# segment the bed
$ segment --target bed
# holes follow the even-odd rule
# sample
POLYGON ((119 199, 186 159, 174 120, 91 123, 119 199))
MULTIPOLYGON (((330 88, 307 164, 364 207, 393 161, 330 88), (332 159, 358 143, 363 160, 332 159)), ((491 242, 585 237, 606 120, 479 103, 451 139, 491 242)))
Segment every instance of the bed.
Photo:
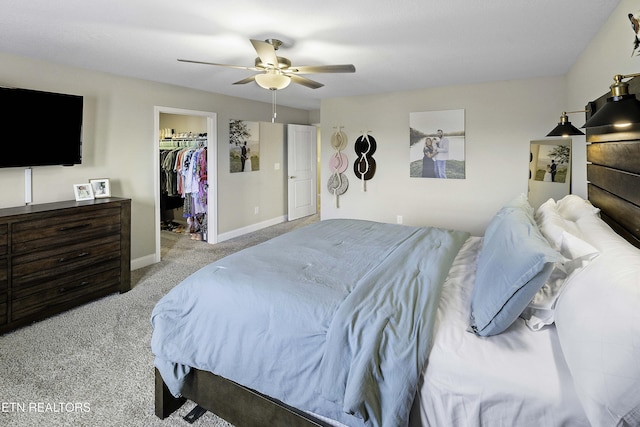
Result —
MULTIPOLYGON (((588 151, 589 201, 574 195, 548 201, 534 211, 523 194, 513 198, 494 215, 482 239, 455 230, 387 224, 357 220, 330 220, 300 229, 213 263, 191 276, 159 301, 152 315, 156 378, 156 416, 164 418, 188 399, 239 426, 492 426, 496 425, 593 426, 640 426, 640 252, 636 246, 640 235, 638 199, 640 161, 614 153, 639 153, 638 132, 612 133, 590 130, 588 151), (625 158, 620 170, 612 158, 625 158)), ((605 100, 594 101, 592 112, 605 100)))

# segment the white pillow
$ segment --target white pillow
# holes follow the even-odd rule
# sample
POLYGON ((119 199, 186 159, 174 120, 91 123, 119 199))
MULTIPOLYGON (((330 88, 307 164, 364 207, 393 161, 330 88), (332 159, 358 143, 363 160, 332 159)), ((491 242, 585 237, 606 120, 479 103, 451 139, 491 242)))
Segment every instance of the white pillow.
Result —
POLYGON ((556 264, 547 281, 543 286, 536 294, 523 312, 521 316, 525 321, 525 323, 531 330, 536 331, 541 329, 545 326, 553 323, 555 318, 555 306, 558 297, 564 284, 584 268, 600 253, 593 246, 569 233, 562 230, 560 247, 558 249, 565 259, 564 262, 556 264))
POLYGON ((572 375, 577 393, 592 425, 640 425, 640 251, 620 237, 596 215, 584 215, 575 222, 586 242, 598 249, 599 255, 583 269, 567 280, 556 302, 555 321, 561 348, 572 375))
POLYGON ((573 195, 568 195, 557 201, 556 206, 559 213, 564 219, 571 221, 576 221, 584 216, 588 216, 599 215, 600 209, 595 207, 587 200, 579 196, 571 194, 573 195))
POLYGON ((567 220, 560 215, 556 202, 552 199, 550 199, 543 203, 536 211, 534 217, 539 228, 544 237, 548 240, 550 244, 554 249, 559 250, 562 244, 563 238, 563 232, 566 231, 576 236, 580 234, 574 222, 567 220))

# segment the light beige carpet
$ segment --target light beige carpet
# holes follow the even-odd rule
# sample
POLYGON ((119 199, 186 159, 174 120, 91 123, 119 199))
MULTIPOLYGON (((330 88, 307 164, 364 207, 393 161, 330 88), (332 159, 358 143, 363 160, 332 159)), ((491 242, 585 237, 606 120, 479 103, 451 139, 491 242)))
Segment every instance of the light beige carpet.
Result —
MULTIPOLYGON (((163 422, 154 416, 154 384, 153 355, 150 349, 151 330, 150 315, 155 303, 167 292, 190 274, 208 263, 249 246, 254 245, 291 230, 318 221, 318 216, 313 216, 280 224, 214 245, 192 240, 176 233, 162 231, 162 262, 132 272, 132 290, 124 294, 115 294, 48 319, 0 336, 0 426, 150 426, 169 427, 190 425, 182 419, 195 405, 190 401, 163 422)), ((230 425, 209 412, 193 425, 225 427, 230 425)))

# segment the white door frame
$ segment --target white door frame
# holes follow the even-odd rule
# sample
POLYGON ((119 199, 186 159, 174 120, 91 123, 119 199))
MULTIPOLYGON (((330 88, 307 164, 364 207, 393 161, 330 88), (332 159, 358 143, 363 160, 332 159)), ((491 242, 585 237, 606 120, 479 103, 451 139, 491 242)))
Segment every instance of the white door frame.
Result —
POLYGON ((154 176, 155 206, 155 221, 156 239, 154 261, 158 263, 161 259, 161 240, 160 225, 161 221, 160 206, 160 146, 159 142, 160 136, 160 113, 194 116, 202 116, 207 118, 207 146, 208 192, 207 215, 207 242, 212 244, 218 242, 218 215, 217 202, 218 198, 217 161, 217 113, 182 109, 159 106, 154 106, 154 176))

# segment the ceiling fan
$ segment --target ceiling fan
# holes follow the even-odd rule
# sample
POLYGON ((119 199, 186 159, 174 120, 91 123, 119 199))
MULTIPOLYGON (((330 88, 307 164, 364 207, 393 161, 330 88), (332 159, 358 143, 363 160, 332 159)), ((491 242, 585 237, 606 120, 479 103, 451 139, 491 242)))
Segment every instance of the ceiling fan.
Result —
POLYGON ((355 73, 355 66, 351 64, 336 65, 302 66, 292 66, 290 60, 284 57, 277 56, 276 52, 283 43, 277 39, 268 39, 264 41, 250 39, 258 55, 253 66, 241 66, 183 59, 177 61, 227 67, 263 72, 238 81, 232 84, 245 84, 254 81, 263 88, 271 90, 277 90, 284 89, 292 82, 314 89, 324 86, 322 83, 300 76, 300 74, 331 73, 355 73))

